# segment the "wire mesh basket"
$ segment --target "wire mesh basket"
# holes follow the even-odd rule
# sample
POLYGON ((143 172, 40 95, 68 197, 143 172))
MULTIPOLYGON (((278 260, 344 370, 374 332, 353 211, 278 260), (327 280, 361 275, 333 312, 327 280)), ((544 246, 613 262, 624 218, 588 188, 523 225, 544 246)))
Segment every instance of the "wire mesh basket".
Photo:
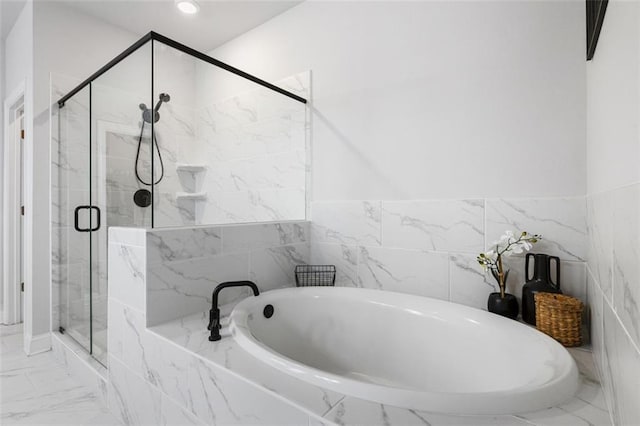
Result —
POLYGON ((297 265, 295 269, 296 287, 316 286, 335 286, 336 268, 334 265, 297 265))

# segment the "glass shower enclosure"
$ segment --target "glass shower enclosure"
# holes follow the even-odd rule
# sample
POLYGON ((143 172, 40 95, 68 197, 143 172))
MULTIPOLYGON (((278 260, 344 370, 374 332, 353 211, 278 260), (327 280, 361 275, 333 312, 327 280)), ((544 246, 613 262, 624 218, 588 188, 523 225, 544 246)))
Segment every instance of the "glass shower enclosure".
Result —
POLYGON ((108 248, 107 233, 110 226, 161 227, 294 220, 306 218, 306 194, 308 183, 308 112, 306 106, 310 85, 308 73, 291 76, 274 85, 156 33, 151 32, 61 98, 54 113, 57 124, 52 140, 52 271, 54 290, 54 328, 70 336, 105 366, 107 361, 108 282, 107 277, 108 248))

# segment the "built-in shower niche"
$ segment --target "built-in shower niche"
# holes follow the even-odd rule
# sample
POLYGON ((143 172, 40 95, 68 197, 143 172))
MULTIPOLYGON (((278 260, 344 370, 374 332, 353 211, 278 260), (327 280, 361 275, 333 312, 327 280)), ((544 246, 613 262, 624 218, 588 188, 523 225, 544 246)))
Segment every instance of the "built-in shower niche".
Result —
POLYGON ((175 193, 177 203, 184 209, 189 211, 194 220, 194 223, 201 223, 202 219, 202 215, 207 201, 207 193, 203 190, 203 186, 207 171, 207 164, 198 164, 176 163, 176 170, 178 179, 183 190, 175 193))

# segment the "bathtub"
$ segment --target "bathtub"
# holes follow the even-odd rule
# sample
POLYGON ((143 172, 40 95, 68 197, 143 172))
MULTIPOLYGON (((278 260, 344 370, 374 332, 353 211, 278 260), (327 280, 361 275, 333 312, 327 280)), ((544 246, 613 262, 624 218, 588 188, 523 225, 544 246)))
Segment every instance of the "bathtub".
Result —
POLYGON ((277 289, 243 300, 233 310, 230 320, 230 332, 241 347, 265 363, 301 380, 354 397, 405 408, 452 414, 511 414, 534 411, 557 405, 571 398, 578 388, 578 369, 567 350, 551 338, 526 325, 474 308, 435 299, 377 290, 331 287, 277 289))

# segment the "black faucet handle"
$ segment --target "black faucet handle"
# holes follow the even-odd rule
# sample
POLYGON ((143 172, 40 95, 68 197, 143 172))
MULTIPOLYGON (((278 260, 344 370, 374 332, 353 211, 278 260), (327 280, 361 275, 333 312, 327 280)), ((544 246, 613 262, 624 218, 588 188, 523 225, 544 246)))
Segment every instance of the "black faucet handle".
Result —
POLYGON ((209 316, 209 323, 207 328, 208 330, 212 330, 214 326, 218 329, 220 329, 221 328, 220 323, 220 312, 218 308, 214 309, 210 309, 209 316))

